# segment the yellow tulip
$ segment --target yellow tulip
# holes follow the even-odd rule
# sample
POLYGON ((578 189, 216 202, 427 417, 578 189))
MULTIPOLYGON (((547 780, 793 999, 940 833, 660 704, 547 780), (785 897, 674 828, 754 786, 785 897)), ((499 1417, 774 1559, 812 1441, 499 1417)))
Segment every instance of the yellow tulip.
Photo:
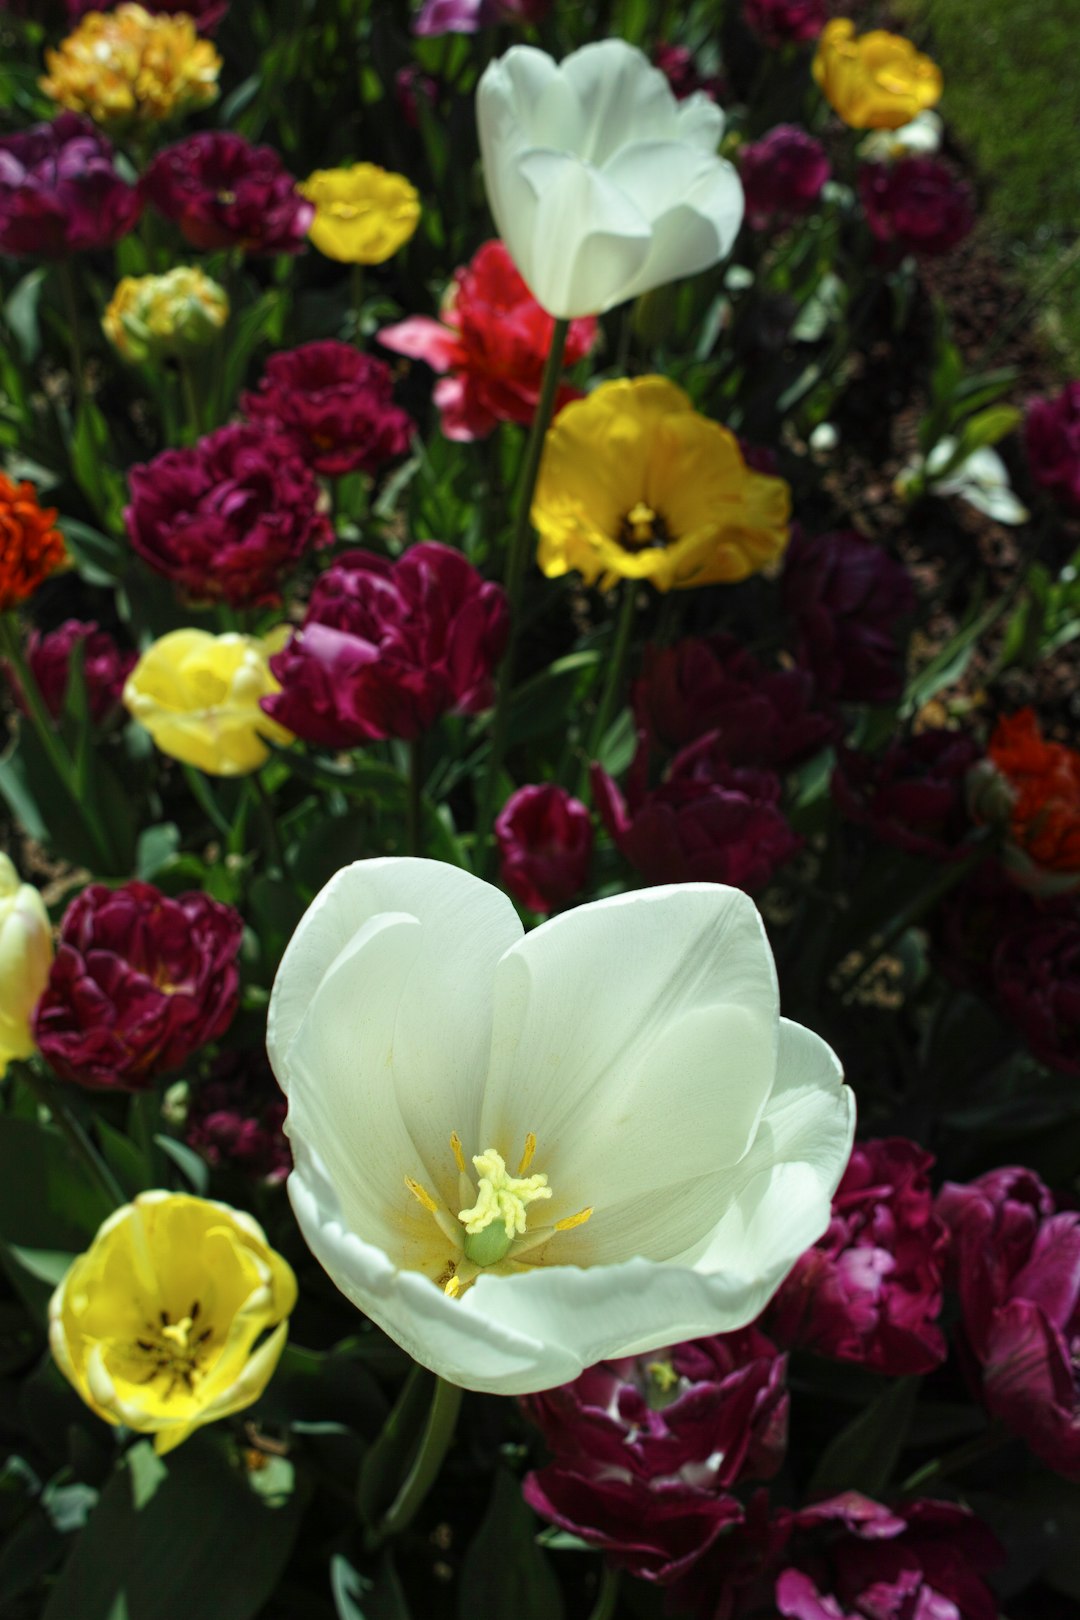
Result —
POLYGON ((308 233, 313 245, 325 255, 343 263, 374 265, 388 260, 413 236, 420 217, 419 193, 405 177, 368 163, 357 163, 348 168, 314 171, 297 189, 315 205, 315 216, 308 233))
POLYGON ((661 376, 606 382, 585 398, 565 406, 548 432, 531 515, 539 534, 538 566, 551 578, 576 568, 587 582, 608 590, 619 578, 646 579, 661 591, 742 579, 778 558, 787 544, 791 494, 785 481, 749 470, 734 433, 696 412, 687 394, 661 376))
POLYGON ((47 982, 53 955, 51 928, 45 907, 37 888, 21 882, 14 866, 6 854, 0 854, 0 1076, 11 1060, 28 1057, 36 1049, 31 1030, 33 1013, 47 982))
POLYGON ((940 100, 943 86, 941 70, 930 58, 918 52, 907 38, 876 29, 855 38, 854 22, 847 18, 835 18, 827 24, 821 35, 812 66, 813 75, 828 102, 846 124, 855 129, 895 129, 903 127, 940 100))
POLYGON ((151 15, 140 4, 119 5, 114 12, 88 12, 58 48, 45 51, 48 74, 40 80, 42 90, 61 106, 86 115, 113 132, 158 124, 206 106, 216 100, 221 59, 213 44, 199 36, 190 16, 151 15))
POLYGON ((160 275, 121 278, 101 320, 106 336, 123 359, 133 363, 181 354, 209 343, 229 318, 229 303, 225 290, 198 268, 180 266, 160 275))
POLYGON ((251 1217, 224 1204, 187 1195, 150 1190, 115 1212, 101 1227, 87 1252, 77 1258, 49 1301, 50 1343, 56 1364, 87 1405, 106 1422, 155 1436, 155 1450, 163 1455, 188 1438, 197 1427, 247 1408, 262 1394, 281 1356, 297 1291, 292 1269, 269 1245, 261 1228, 251 1217))
POLYGON ((147 649, 128 678, 122 698, 134 718, 148 730, 161 752, 213 775, 238 776, 258 770, 269 757, 268 742, 291 744, 294 736, 260 709, 259 698, 281 690, 269 667, 268 659, 283 647, 291 631, 283 624, 261 639, 235 633, 216 635, 197 629, 182 629, 166 634, 147 649))

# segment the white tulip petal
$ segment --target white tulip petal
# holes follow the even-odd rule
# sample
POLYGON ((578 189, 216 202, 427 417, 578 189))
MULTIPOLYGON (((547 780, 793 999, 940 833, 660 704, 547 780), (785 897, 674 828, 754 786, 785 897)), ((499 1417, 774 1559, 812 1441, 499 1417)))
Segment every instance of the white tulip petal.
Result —
POLYGON ((719 106, 702 91, 696 91, 678 103, 677 112, 678 136, 680 140, 688 141, 702 150, 715 154, 725 128, 725 117, 719 106))
POLYGON ((624 41, 613 39, 589 44, 566 57, 560 71, 572 87, 582 111, 580 131, 554 140, 545 130, 543 142, 571 150, 598 167, 605 167, 619 149, 637 140, 675 137, 678 129, 677 103, 666 75, 643 60, 642 54, 624 41))
POLYGON ((648 256, 653 235, 649 223, 626 194, 599 172, 572 155, 536 149, 520 157, 518 166, 521 182, 531 190, 535 199, 528 273, 522 272, 536 299, 551 313, 565 319, 598 312, 623 299, 622 289, 636 280, 648 256))
POLYGON ((538 1139, 537 1169, 550 1175, 553 1221, 588 1205, 598 1210, 626 1202, 626 1188, 637 1188, 643 1196, 735 1162, 744 1154, 773 1083, 777 1048, 777 990, 773 963, 759 914, 745 893, 718 884, 655 887, 576 908, 528 935, 504 957, 497 969, 492 1057, 481 1122, 483 1140, 512 1152, 528 1132, 538 1139))

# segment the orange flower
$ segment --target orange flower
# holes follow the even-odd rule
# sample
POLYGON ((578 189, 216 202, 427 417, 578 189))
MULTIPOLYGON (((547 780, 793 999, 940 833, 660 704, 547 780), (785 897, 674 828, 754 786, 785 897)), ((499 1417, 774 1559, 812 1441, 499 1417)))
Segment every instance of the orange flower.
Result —
POLYGON ((989 743, 988 756, 1013 793, 1009 819, 1010 837, 1020 850, 1045 871, 1080 880, 1080 752, 1043 739, 1034 709, 1026 708, 1000 720, 989 743))
POLYGON ((0 471, 0 612, 7 612, 29 597, 51 573, 66 560, 63 537, 55 527, 57 510, 40 508, 33 485, 28 482, 15 483, 0 471))

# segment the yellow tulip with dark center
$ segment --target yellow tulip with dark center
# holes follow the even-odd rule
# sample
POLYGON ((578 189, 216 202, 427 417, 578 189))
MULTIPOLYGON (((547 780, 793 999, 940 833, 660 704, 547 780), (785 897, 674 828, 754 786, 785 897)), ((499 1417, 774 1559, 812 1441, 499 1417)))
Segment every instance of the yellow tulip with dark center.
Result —
POLYGON ((550 578, 577 569, 588 583, 608 589, 621 578, 648 580, 660 591, 741 580, 778 559, 787 545, 791 495, 786 481, 750 470, 733 432, 696 412, 687 394, 662 376, 610 381, 562 410, 548 433, 531 516, 540 536, 538 563, 550 578))
POLYGON ((89 1407, 106 1422, 153 1435, 159 1455, 174 1449, 198 1427, 249 1407, 262 1394, 281 1356, 297 1291, 292 1269, 269 1245, 261 1228, 250 1216, 220 1203, 186 1195, 151 1190, 115 1212, 101 1227, 88 1251, 77 1258, 50 1300, 50 1343, 56 1364, 89 1407))

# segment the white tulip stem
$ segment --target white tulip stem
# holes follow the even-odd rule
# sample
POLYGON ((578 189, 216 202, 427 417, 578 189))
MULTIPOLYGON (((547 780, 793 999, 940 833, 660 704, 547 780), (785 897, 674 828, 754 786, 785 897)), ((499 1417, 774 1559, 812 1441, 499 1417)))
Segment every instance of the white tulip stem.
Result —
POLYGON ((506 558, 504 582, 509 612, 509 630, 505 652, 499 672, 488 763, 475 826, 475 872, 482 877, 487 865, 489 832, 494 818, 495 802, 507 739, 510 701, 521 610, 521 598, 528 550, 532 540, 531 511, 533 495, 561 375, 569 320, 556 318, 546 361, 538 403, 528 438, 517 488, 514 524, 506 558))
POLYGON ((597 1599, 588 1620, 613 1620, 616 1610, 619 1586, 619 1572, 606 1564, 601 1574, 600 1585, 597 1599))
POLYGON ((418 1448, 396 1495, 382 1518, 367 1536, 368 1551, 374 1551, 390 1538, 408 1527, 436 1480, 452 1441, 464 1390, 437 1375, 431 1405, 418 1448))

